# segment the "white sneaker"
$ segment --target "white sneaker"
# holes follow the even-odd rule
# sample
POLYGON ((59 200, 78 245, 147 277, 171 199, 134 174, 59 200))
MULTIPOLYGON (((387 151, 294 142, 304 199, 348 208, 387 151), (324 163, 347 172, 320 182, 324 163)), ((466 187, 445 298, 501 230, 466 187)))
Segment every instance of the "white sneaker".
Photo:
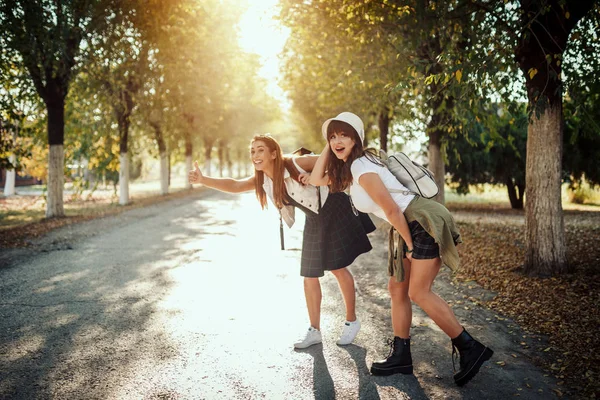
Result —
POLYGON ((316 329, 311 326, 308 330, 304 339, 300 342, 295 343, 293 348, 300 349, 304 349, 311 346, 322 342, 322 336, 320 331, 316 329))
POLYGON ((347 345, 352 343, 360 329, 361 325, 359 319, 351 322, 346 321, 343 328, 342 334, 340 338, 337 342, 338 345, 347 345))

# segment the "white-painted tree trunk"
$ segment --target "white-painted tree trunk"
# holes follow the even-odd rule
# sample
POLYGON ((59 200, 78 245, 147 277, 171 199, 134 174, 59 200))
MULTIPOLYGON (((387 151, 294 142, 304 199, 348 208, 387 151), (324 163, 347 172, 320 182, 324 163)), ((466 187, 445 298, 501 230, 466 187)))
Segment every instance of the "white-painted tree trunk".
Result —
POLYGON ((161 194, 164 195, 168 194, 169 190, 169 173, 168 156, 167 152, 162 152, 160 155, 160 172, 161 190, 161 194))
MULTIPOLYGON (((6 177, 4 191, 4 196, 12 196, 16 194, 15 188, 16 174, 16 169, 6 170, 6 177)), ((14 154, 9 156, 9 160, 12 165, 16 165, 16 157, 14 154)))
POLYGON ((82 158, 81 161, 81 166, 83 170, 83 178, 86 182, 90 183, 90 176, 89 163, 89 159, 85 158, 82 158))
MULTIPOLYGON (((186 174, 193 169, 192 156, 186 156, 186 174)), ((186 189, 190 189, 192 188, 192 184, 190 184, 186 176, 186 180, 185 187, 186 189)))
POLYGON ((64 216, 63 189, 64 191, 64 148, 62 144, 60 145, 50 145, 49 148, 48 171, 47 194, 47 201, 46 216, 47 218, 64 216))
POLYGON ((211 176, 211 163, 210 159, 207 159, 204 164, 202 172, 204 174, 202 175, 211 176))
POLYGON ((127 205, 129 202, 129 162, 128 158, 127 153, 120 153, 120 162, 119 185, 119 205, 127 205))

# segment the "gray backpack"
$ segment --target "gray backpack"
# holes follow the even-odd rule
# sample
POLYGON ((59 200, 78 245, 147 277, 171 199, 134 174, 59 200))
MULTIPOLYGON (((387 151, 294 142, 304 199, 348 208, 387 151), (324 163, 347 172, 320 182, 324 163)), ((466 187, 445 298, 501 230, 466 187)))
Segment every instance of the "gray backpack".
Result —
POLYGON ((394 153, 389 155, 381 149, 380 154, 381 161, 396 178, 400 183, 412 192, 426 198, 433 198, 438 194, 439 189, 434 179, 433 173, 423 166, 413 161, 405 154, 401 152, 394 153))

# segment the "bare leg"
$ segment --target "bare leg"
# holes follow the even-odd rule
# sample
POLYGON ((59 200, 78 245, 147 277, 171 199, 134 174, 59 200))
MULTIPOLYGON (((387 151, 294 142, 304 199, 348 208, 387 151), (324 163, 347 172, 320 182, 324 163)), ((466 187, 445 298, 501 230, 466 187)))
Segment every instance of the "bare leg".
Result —
POLYGON ((410 329, 412 318, 412 308, 409 296, 409 285, 411 278, 411 263, 405 258, 403 261, 405 272, 405 278, 404 282, 397 282, 395 277, 390 277, 388 284, 388 288, 391 298, 391 312, 394 335, 401 338, 410 338, 410 329))
POLYGON ((346 310, 346 320, 350 322, 356 321, 355 298, 355 288, 354 279, 350 271, 346 268, 342 268, 340 269, 331 271, 337 279, 341 292, 345 302, 346 310))
POLYGON ((412 301, 419 305, 438 326, 451 338, 455 338, 460 335, 463 329, 453 312, 446 302, 431 290, 433 282, 438 273, 442 263, 439 257, 435 259, 423 260, 413 259, 410 283, 409 288, 409 295, 412 301))
POLYGON ((320 330, 320 315, 322 294, 320 285, 319 278, 312 278, 304 277, 304 288, 305 296, 310 323, 313 328, 320 330))

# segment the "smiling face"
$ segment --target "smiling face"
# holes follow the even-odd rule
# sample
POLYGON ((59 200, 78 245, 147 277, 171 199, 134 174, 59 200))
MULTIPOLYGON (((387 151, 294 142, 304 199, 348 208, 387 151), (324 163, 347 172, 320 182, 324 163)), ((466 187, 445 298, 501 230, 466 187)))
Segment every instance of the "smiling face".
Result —
POLYGON ((275 150, 271 151, 265 142, 261 140, 256 140, 251 143, 250 154, 252 162, 256 171, 263 171, 272 167, 273 163, 277 156, 277 151, 275 150))
POLYGON ((347 133, 341 130, 335 130, 329 134, 329 142, 330 148, 337 158, 346 162, 354 147, 356 143, 351 133, 347 133))

